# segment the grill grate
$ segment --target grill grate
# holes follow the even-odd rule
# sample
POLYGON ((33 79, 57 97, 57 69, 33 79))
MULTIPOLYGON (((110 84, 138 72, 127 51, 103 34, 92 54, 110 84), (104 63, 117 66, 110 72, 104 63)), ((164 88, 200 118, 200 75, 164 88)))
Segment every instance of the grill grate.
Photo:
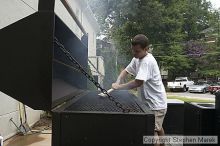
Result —
MULTIPOLYGON (((114 112, 122 112, 122 110, 118 108, 115 104, 106 97, 102 97, 98 96, 99 92, 91 92, 86 95, 81 97, 79 97, 81 98, 67 108, 66 107, 66 111, 93 111, 114 112)), ((143 111, 139 106, 134 99, 135 98, 136 98, 135 96, 131 94, 126 91, 115 91, 111 93, 115 98, 116 96, 116 100, 121 103, 126 107, 124 108, 128 108, 132 111, 131 112, 139 113, 143 113, 143 111)))

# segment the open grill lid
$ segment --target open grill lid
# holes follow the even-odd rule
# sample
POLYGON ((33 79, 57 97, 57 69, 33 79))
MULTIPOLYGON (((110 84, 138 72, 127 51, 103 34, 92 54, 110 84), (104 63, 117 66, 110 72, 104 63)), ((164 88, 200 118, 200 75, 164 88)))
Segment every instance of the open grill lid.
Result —
MULTIPOLYGON (((77 37, 54 13, 54 0, 40 0, 39 5, 39 11, 0 30, 1 49, 0 54, 0 64, 1 68, 0 73, 0 91, 29 106, 34 109, 43 110, 50 110, 55 106, 83 92, 83 89, 86 89, 87 79, 78 70, 71 66, 73 65, 61 50, 58 45, 54 43, 55 36, 63 46, 64 45, 75 59, 84 67, 88 67, 88 47, 80 40, 77 37)), ((85 40, 88 40, 87 36, 85 40)))

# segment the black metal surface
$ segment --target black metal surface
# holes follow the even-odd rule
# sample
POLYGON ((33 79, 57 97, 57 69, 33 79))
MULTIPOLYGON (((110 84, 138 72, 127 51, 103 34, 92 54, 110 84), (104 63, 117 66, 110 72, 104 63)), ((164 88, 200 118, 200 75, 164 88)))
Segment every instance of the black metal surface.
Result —
MULTIPOLYGON (((97 95, 101 92, 96 91, 98 92, 91 92, 86 95, 82 97, 65 110, 66 111, 87 111, 106 112, 122 112, 122 110, 116 106, 114 102, 110 101, 107 97, 102 97, 97 95)), ((127 108, 131 109, 131 111, 129 112, 143 113, 143 111, 136 101, 135 99, 138 98, 131 94, 130 94, 126 91, 114 91, 110 94, 116 97, 116 100, 121 103, 127 108)))
POLYGON ((215 118, 216 124, 215 122, 216 128, 216 133, 218 137, 218 142, 220 145, 220 91, 218 92, 216 92, 215 95, 215 101, 216 115, 216 120, 215 118))
POLYGON ((88 57, 88 49, 66 25, 55 15, 53 11, 43 11, 41 12, 37 12, 6 27, 0 30, 1 49, 0 54, 0 65, 2 68, 0 71, 0 91, 33 108, 33 109, 46 110, 50 110, 55 106, 76 95, 81 93, 79 89, 86 89, 87 79, 80 73, 70 67, 71 64, 59 50, 54 44, 54 36, 60 39, 63 44, 68 48, 72 55, 77 59, 79 63, 86 67, 87 67, 88 57))
POLYGON ((14 98, 35 109, 49 109, 51 102, 51 94, 52 72, 52 59, 53 37, 53 31, 54 13, 35 13, 10 25, 0 30, 1 49, 0 52, 0 65, 2 69, 0 71, 0 90, 6 94, 14 98))
POLYGON ((134 112, 130 113, 124 113, 118 110, 116 106, 104 97, 98 97, 96 92, 91 92, 84 96, 81 96, 77 99, 73 99, 72 103, 61 107, 53 111, 53 130, 52 145, 55 146, 96 146, 143 146, 143 136, 154 136, 154 115, 150 111, 146 111, 143 107, 141 103, 137 101, 135 96, 131 94, 126 91, 116 91, 111 94, 117 97, 126 106, 132 108, 134 112))
POLYGON ((81 146, 138 146, 144 146, 143 141, 143 136, 149 135, 153 136, 154 132, 154 115, 142 115, 134 114, 136 115, 120 114, 95 114, 85 113, 81 114, 77 113, 63 113, 61 116, 61 124, 62 122, 60 139, 61 143, 57 145, 53 143, 53 146, 76 146, 74 145, 81 146))
MULTIPOLYGON (((86 89, 87 87, 87 80, 85 76, 78 70, 74 67, 71 66, 74 66, 68 59, 62 51, 58 48, 59 46, 55 44, 54 45, 54 49, 53 68, 53 77, 52 104, 53 102, 52 107, 56 106, 59 103, 61 103, 67 99, 68 99, 82 92, 78 89, 86 89)), ((84 45, 86 40, 85 39, 82 43, 75 34, 63 23, 61 19, 59 19, 56 15, 55 20, 55 36, 58 40, 59 38, 60 43, 64 44, 66 48, 75 59, 86 69, 88 65, 88 48, 84 45)))
MULTIPOLYGON (((189 135, 196 136, 194 135, 206 136, 208 135, 213 136, 216 134, 215 131, 215 107, 209 104, 204 104, 204 105, 200 103, 200 104, 189 103, 185 102, 184 107, 184 135, 187 136, 191 136, 189 135)), ((185 144, 188 146, 189 146, 189 144, 185 144)), ((193 146, 194 146, 197 144, 193 144, 193 146)))
POLYGON ((38 11, 48 11, 46 12, 50 11, 54 11, 55 0, 37 0, 39 1, 38 6, 38 11))
POLYGON ((163 126, 164 130, 166 134, 172 134, 183 135, 184 131, 184 102, 180 103, 169 103, 168 101, 168 106, 166 115, 164 119, 163 126))
POLYGON ((82 74, 98 88, 96 89, 99 89, 102 93, 102 94, 106 95, 106 96, 110 101, 114 102, 117 107, 121 109, 124 113, 130 112, 130 109, 124 107, 123 104, 122 104, 118 101, 116 101, 115 97, 114 97, 108 93, 106 89, 105 89, 95 80, 93 76, 88 73, 87 69, 84 68, 71 54, 61 42, 60 44, 60 42, 55 36, 54 42, 59 48, 66 57, 70 61, 72 65, 71 67, 75 67, 73 68, 76 69, 82 74))

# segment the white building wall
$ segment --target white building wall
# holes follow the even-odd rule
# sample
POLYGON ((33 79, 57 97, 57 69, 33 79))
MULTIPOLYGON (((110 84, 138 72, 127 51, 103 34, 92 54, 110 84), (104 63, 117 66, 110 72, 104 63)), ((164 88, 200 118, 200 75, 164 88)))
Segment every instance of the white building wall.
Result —
MULTIPOLYGON (((104 74, 104 65, 103 58, 99 57, 98 61, 99 60, 101 62, 97 63, 101 65, 97 66, 96 59, 93 58, 96 57, 96 37, 99 30, 97 23, 92 13, 85 0, 69 0, 68 2, 71 7, 75 13, 78 19, 88 34, 88 54, 90 62, 94 63, 92 65, 89 63, 93 75, 97 76, 97 71, 93 66, 93 65, 103 74, 99 74, 99 83, 102 83, 103 78, 104 74)), ((81 31, 67 11, 60 1, 58 0, 58 2, 56 2, 55 11, 55 12, 67 25, 78 37, 80 39, 83 35, 82 31, 81 31)))
POLYGON ((89 46, 88 49, 89 49, 88 52, 88 56, 96 56, 96 34, 92 28, 89 24, 89 21, 87 17, 85 15, 83 18, 83 24, 85 27, 87 33, 88 31, 88 38, 89 36, 88 45, 89 46))
MULTIPOLYGON (((0 0, 0 29, 17 21, 32 14, 38 10, 38 0, 0 0)), ((68 0, 68 2, 82 24, 84 28, 88 34, 89 38, 88 39, 88 50, 89 56, 96 56, 96 31, 91 24, 90 19, 92 19, 88 14, 88 10, 87 6, 83 6, 83 4, 86 4, 84 0, 68 0)), ((55 0, 55 12, 65 23, 78 37, 80 40, 83 34, 64 6, 60 0, 55 0)))
MULTIPOLYGON (((91 20, 92 19, 90 15, 92 14, 88 14, 88 7, 86 6, 86 2, 83 0, 69 0, 68 2, 71 7, 76 15, 78 19, 83 26, 85 30, 88 34, 88 55, 91 56, 96 56, 96 28, 92 25, 91 20)), ((82 31, 80 29, 72 18, 68 12, 65 8, 60 0, 56 0, 55 8, 55 12, 65 23, 78 37, 80 40, 83 35, 82 31)))
MULTIPOLYGON (((38 10, 38 0, 0 0, 0 29, 1 29, 13 23, 34 13, 38 10)), ((6 139, 10 137, 16 133, 16 129, 14 125, 9 121, 12 117, 14 122, 18 125, 20 124, 19 117, 18 105, 18 101, 17 101, 1 92, 0 93, 0 134, 6 139)), ((97 28, 93 27, 91 21, 92 18, 86 13, 88 10, 85 0, 68 0, 71 6, 81 23, 83 24, 84 28, 88 34, 89 38, 88 39, 88 50, 89 56, 96 56, 96 36, 97 28)), ((67 11, 63 5, 60 0, 56 0, 55 7, 55 12, 65 23, 78 37, 80 39, 83 35, 81 31, 67 11)), ((27 106, 27 111, 28 121, 31 126, 40 119, 40 115, 42 111, 36 111, 28 107, 27 106)))
POLYGON ((21 0, 0 0, 0 29, 13 23, 35 12, 35 10, 28 6, 23 2, 27 1, 28 1, 29 5, 36 9, 36 11, 38 7, 35 3, 38 1, 34 0, 25 0, 22 2, 21 0))
MULTIPOLYGON (((16 128, 10 120, 12 118, 15 123, 19 126, 20 125, 19 114, 19 102, 10 97, 5 94, 1 92, 0 93, 0 133, 4 138, 5 139, 9 138, 18 132, 16 128)), ((28 121, 27 121, 30 126, 31 126, 38 121, 39 121, 42 111, 36 110, 34 110, 26 106, 27 116, 28 121)))
MULTIPOLYGON (((80 39, 82 35, 80 30, 79 29, 79 28, 71 16, 63 5, 61 1, 60 0, 56 0, 55 7, 55 12, 62 20, 78 37, 80 39)), ((79 4, 76 2, 74 1, 76 0, 70 0, 72 1, 68 1, 68 2, 75 13, 76 13, 77 10, 78 12, 81 11, 77 8, 79 8, 79 4)), ((78 17, 81 17, 79 12, 78 15, 79 13, 78 17)))
MULTIPOLYGON (((37 10, 38 5, 38 1, 34 0, 24 0, 24 3, 20 0, 0 0, 0 29, 1 29, 33 13, 37 10), (28 7, 25 3, 26 1, 29 5, 28 7)), ((17 133, 17 129, 10 121, 11 117, 16 124, 16 125, 20 125, 19 114, 19 110, 18 106, 19 102, 1 92, 0 93, 0 134, 6 139, 12 136, 17 133)), ((34 110, 28 107, 26 107, 27 114, 28 120, 29 125, 31 126, 39 120, 40 118, 41 111, 34 110)))

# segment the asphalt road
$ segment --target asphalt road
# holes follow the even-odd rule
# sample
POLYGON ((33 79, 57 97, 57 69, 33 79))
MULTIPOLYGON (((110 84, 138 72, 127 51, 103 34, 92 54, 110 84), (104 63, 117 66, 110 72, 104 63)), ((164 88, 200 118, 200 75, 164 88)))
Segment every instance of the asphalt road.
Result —
POLYGON ((168 96, 171 95, 171 96, 175 96, 190 97, 195 97, 204 98, 208 98, 215 99, 215 95, 214 94, 210 94, 208 91, 206 94, 200 93, 193 93, 185 92, 181 92, 175 91, 177 92, 167 92, 168 96))

